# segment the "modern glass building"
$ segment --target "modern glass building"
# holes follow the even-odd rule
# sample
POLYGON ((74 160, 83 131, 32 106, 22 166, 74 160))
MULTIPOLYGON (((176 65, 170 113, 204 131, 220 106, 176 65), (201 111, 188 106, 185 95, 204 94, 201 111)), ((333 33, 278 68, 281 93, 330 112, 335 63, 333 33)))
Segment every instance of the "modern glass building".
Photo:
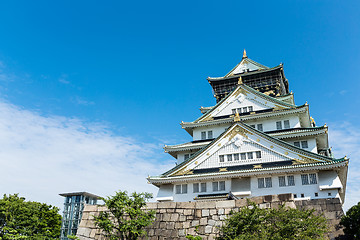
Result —
POLYGON ((96 195, 90 193, 84 192, 76 192, 72 193, 63 193, 58 195, 65 197, 63 214, 61 230, 61 240, 68 240, 67 235, 76 235, 78 227, 80 223, 82 216, 83 209, 85 204, 96 205, 97 201, 100 197, 96 195))

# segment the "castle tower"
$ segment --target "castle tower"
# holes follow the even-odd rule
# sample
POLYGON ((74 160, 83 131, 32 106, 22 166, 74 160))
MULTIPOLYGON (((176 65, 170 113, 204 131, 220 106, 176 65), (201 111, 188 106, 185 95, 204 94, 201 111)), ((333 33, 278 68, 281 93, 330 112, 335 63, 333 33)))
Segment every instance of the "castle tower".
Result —
POLYGON ((215 106, 207 107, 201 107, 202 116, 191 122, 181 122, 181 126, 191 135, 192 141, 176 145, 165 146, 164 150, 177 160, 177 165, 168 171, 158 176, 149 177, 148 181, 159 188, 157 201, 192 201, 245 198, 249 197, 288 193, 294 194, 295 200, 326 198, 338 198, 344 203, 345 195, 348 165, 349 160, 345 157, 338 159, 334 158, 329 147, 327 125, 316 126, 314 120, 310 117, 309 104, 295 105, 293 93, 289 93, 288 82, 285 77, 282 64, 273 68, 269 68, 249 59, 244 51, 242 61, 225 76, 220 78, 207 78, 213 88, 217 102, 215 106))

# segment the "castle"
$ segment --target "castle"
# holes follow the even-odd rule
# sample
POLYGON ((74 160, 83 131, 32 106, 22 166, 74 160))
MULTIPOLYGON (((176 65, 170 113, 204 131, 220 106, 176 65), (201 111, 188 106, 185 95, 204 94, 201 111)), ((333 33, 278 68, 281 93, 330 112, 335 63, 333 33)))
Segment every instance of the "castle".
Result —
POLYGON ((223 77, 215 78, 207 78, 213 89, 216 106, 200 108, 202 115, 193 122, 181 122, 181 126, 192 136, 193 141, 181 144, 165 146, 164 150, 177 160, 177 166, 160 175, 148 177, 148 181, 159 188, 156 200, 160 202, 167 201, 180 202, 193 201, 235 199, 278 194, 292 193, 296 200, 338 198, 343 204, 345 195, 348 166, 349 161, 346 157, 338 159, 333 157, 328 141, 328 129, 326 125, 316 126, 314 119, 309 115, 309 104, 295 105, 293 92, 289 92, 289 83, 285 77, 282 63, 271 69, 248 58, 244 49, 243 59, 230 72, 223 77))

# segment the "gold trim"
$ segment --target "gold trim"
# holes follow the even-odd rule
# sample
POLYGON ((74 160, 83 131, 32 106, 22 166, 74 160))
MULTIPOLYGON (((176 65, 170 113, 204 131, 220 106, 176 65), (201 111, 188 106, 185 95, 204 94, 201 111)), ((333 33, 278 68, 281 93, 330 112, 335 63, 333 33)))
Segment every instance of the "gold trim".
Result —
POLYGON ((239 134, 248 139, 248 138, 247 134, 251 134, 252 136, 252 133, 244 129, 239 126, 237 126, 233 128, 229 133, 224 136, 224 138, 230 137, 229 138, 229 142, 233 138, 238 134, 239 134))
POLYGON ((219 172, 224 172, 228 171, 227 168, 219 168, 219 172))
POLYGON ((260 139, 259 138, 255 141, 260 142, 260 139))
POLYGON ((259 165, 253 165, 253 168, 256 169, 262 168, 262 164, 257 164, 259 165))

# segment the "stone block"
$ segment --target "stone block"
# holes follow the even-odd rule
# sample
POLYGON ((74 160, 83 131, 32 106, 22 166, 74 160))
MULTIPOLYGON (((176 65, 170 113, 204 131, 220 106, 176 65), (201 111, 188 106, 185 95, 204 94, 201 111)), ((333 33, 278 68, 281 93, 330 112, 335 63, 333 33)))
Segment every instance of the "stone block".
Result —
POLYGON ((325 219, 326 218, 330 220, 335 219, 337 219, 337 213, 335 212, 324 212, 325 219))
POLYGON ((84 210, 84 212, 96 212, 98 207, 98 205, 85 205, 84 210))
POLYGON ((271 206, 271 205, 268 201, 267 203, 263 203, 259 204, 259 208, 262 209, 270 208, 271 206))
POLYGON ((216 202, 214 201, 199 201, 201 202, 196 202, 195 205, 196 208, 199 209, 207 208, 208 209, 217 207, 216 206, 216 202))
POLYGON ((205 218, 201 218, 200 221, 200 225, 207 225, 208 221, 206 217, 205 218))
POLYGON ((164 215, 163 213, 162 221, 170 221, 171 217, 171 214, 167 213, 165 213, 164 215))
POLYGON ((209 234, 212 233, 212 228, 214 227, 210 226, 205 226, 205 234, 209 234))
POLYGON ((238 207, 242 207, 247 206, 247 199, 240 199, 235 201, 235 206, 238 207))
POLYGON ((168 213, 174 213, 176 209, 174 208, 167 208, 166 211, 168 213))
POLYGON ((179 230, 178 231, 178 235, 181 237, 187 236, 186 235, 185 229, 181 229, 179 230))
POLYGON ((273 200, 273 195, 267 195, 263 197, 264 202, 267 203, 274 201, 273 200))
POLYGON ((160 202, 159 201, 158 206, 159 209, 164 208, 176 208, 176 204, 177 206, 176 202, 160 202))
POLYGON ((174 229, 175 227, 175 222, 167 222, 166 225, 166 229, 174 229))
POLYGON ((222 219, 222 221, 226 219, 226 215, 220 215, 219 217, 221 221, 222 219))
POLYGON ((179 221, 182 222, 186 221, 186 216, 184 215, 180 215, 179 217, 179 221))
POLYGON ((185 209, 184 211, 184 215, 189 216, 189 215, 193 215, 193 211, 195 210, 192 209, 185 209))
POLYGON ((104 212, 108 211, 108 208, 105 206, 98 206, 98 207, 97 211, 100 212, 104 212))
POLYGON ((84 220, 82 219, 79 225, 79 227, 86 227, 86 224, 87 220, 84 220))
POLYGON ((218 214, 220 215, 225 214, 225 210, 223 209, 218 209, 218 214))
POLYGON ((92 229, 90 233, 90 236, 89 237, 93 239, 95 237, 96 233, 96 229, 92 229))
POLYGON ((208 236, 208 240, 216 240, 216 235, 215 234, 211 234, 208 236))
POLYGON ((217 209, 222 208, 234 208, 235 206, 235 200, 226 200, 224 201, 217 201, 216 203, 216 207, 217 209))
POLYGON ((216 224, 216 221, 212 219, 209 219, 208 221, 208 225, 213 226, 216 224))
POLYGON ((293 195, 292 193, 287 193, 285 194, 279 194, 278 197, 280 201, 286 201, 284 202, 288 201, 292 201, 294 200, 293 195))
POLYGON ((285 202, 284 206, 288 208, 292 208, 295 209, 296 207, 295 203, 293 202, 285 202))
POLYGON ((159 228, 161 229, 165 229, 166 227, 166 222, 160 222, 159 228))
POLYGON ((226 215, 230 214, 231 211, 232 213, 233 209, 231 209, 227 208, 226 210, 225 208, 225 213, 226 215))
POLYGON ((209 216, 210 211, 207 209, 203 209, 202 212, 202 217, 206 217, 209 216))
POLYGON ((178 208, 193 209, 195 208, 195 202, 176 202, 176 207, 178 208))
POLYGON ((198 220, 194 220, 191 222, 191 226, 194 227, 199 225, 200 223, 200 221, 198 220))
POLYGON ((200 209, 195 209, 195 215, 197 218, 201 218, 202 214, 202 210, 200 209))
POLYGON ((147 203, 145 208, 148 209, 157 209, 158 207, 157 208, 158 202, 149 202, 147 203))
POLYGON ((183 223, 183 228, 186 229, 190 228, 190 222, 188 221, 183 223))
POLYGON ((263 202, 263 197, 261 196, 257 196, 259 197, 254 197, 249 199, 251 203, 252 202, 256 204, 264 203, 263 202))
POLYGON ((184 211, 184 209, 175 209, 175 212, 178 213, 183 213, 184 211))
POLYGON ((171 213, 170 220, 171 221, 175 222, 179 220, 179 214, 177 213, 173 213, 172 215, 171 213))
POLYGON ((176 222, 175 225, 175 229, 179 229, 183 228, 183 223, 179 222, 176 222))
POLYGON ((168 210, 164 208, 162 209, 158 209, 158 212, 161 213, 166 213, 167 211, 165 210, 168 210))
POLYGON ((215 209, 210 209, 210 215, 212 215, 217 214, 217 210, 215 209))

